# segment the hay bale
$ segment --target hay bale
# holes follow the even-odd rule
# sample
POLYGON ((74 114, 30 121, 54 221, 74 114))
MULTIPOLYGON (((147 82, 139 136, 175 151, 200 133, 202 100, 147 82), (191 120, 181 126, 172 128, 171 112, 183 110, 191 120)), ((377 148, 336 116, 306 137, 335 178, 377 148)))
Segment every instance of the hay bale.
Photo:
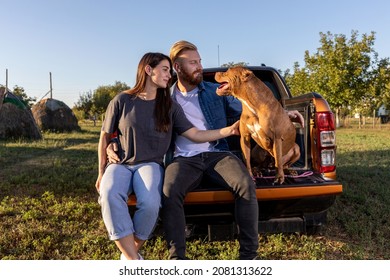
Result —
POLYGON ((10 92, 5 90, 4 88, 0 88, 0 139, 12 139, 24 138, 29 139, 38 140, 42 138, 39 128, 36 123, 30 110, 20 99, 10 92))
POLYGON ((36 122, 42 131, 69 132, 75 130, 80 130, 77 119, 72 110, 64 103, 58 100, 47 98, 42 100, 36 104, 32 108, 32 113, 36 122))

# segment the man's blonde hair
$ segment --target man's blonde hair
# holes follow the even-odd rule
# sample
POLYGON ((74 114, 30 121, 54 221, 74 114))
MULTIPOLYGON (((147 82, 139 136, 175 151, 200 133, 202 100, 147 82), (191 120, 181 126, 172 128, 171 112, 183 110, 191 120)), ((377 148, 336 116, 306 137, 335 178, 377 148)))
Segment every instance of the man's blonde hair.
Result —
POLYGON ((197 47, 193 44, 187 41, 183 40, 182 40, 173 44, 170 50, 170 57, 172 62, 175 63, 175 62, 182 51, 189 50, 193 50, 197 51, 197 47))

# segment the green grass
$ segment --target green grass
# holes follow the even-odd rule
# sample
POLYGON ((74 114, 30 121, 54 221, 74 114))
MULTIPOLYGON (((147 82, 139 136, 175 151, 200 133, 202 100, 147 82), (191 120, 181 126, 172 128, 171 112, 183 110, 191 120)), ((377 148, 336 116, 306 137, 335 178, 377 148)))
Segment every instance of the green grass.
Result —
MULTIPOLYGON (((45 133, 42 141, 0 141, 0 259, 119 259, 119 253, 114 244, 108 240, 97 201, 98 196, 94 186, 97 175, 97 146, 100 126, 95 127, 88 123, 81 123, 82 132, 66 134, 45 133)), ((337 133, 338 151, 337 150, 338 178, 344 186, 344 192, 330 209, 328 217, 328 224, 320 235, 288 234, 275 234, 259 235, 259 258, 275 260, 296 259, 314 260, 319 259, 390 259, 390 246, 386 241, 390 239, 390 128, 382 125, 381 129, 339 129, 337 133)), ((203 238, 187 241, 188 257, 195 259, 237 259, 239 246, 237 241, 210 242, 203 238)), ((143 253, 146 259, 167 259, 167 252, 164 240, 158 236, 148 241, 143 248, 143 253)))
POLYGON ((337 135, 338 149, 337 153, 338 161, 337 178, 343 183, 344 191, 330 211, 330 224, 329 229, 334 229, 334 232, 327 230, 327 235, 347 243, 350 248, 364 259, 390 259, 390 247, 387 242, 390 238, 390 162, 390 131, 388 126, 382 129, 350 129, 338 130, 337 135))

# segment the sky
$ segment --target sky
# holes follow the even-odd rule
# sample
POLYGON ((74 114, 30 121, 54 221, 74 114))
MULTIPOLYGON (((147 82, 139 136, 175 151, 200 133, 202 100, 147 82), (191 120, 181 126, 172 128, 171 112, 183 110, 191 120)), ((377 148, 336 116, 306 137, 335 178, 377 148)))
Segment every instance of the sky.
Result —
POLYGON ((381 58, 390 57, 390 0, 372 0, 368 1, 354 0, 280 0, 276 1, 250 0, 199 0, 195 1, 175 0, 50 0, 0 0, 0 84, 5 85, 8 70, 8 88, 12 89, 16 85, 24 88, 27 95, 39 100, 50 91, 50 72, 52 77, 53 98, 65 102, 71 109, 82 95, 101 86, 112 85, 117 81, 123 82, 132 87, 135 81, 136 69, 140 58, 147 52, 160 52, 168 54, 172 44, 179 40, 187 40, 197 45, 204 68, 217 66, 230 62, 244 62, 254 66, 263 63, 281 70, 292 69, 296 61, 302 66, 305 50, 314 54, 320 46, 320 33, 343 34, 349 38, 353 30, 361 35, 376 32, 374 48, 381 58))

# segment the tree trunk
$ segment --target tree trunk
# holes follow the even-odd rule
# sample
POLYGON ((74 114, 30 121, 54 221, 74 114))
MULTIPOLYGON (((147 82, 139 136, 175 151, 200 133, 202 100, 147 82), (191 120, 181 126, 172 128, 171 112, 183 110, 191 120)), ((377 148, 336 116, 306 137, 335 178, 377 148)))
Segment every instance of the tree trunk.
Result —
POLYGON ((340 127, 340 119, 339 112, 340 112, 339 108, 336 108, 336 128, 340 127))

